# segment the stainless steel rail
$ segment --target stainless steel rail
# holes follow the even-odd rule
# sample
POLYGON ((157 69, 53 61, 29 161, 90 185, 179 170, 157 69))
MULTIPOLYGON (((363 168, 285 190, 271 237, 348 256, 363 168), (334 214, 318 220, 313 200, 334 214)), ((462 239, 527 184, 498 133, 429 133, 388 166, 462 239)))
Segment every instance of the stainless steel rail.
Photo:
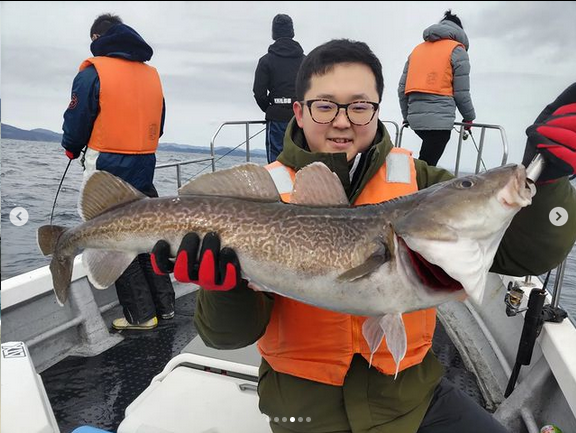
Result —
POLYGON ((250 162, 250 139, 262 132, 263 128, 255 134, 250 137, 250 125, 257 124, 265 124, 266 122, 262 120, 255 121, 228 121, 221 124, 213 135, 210 142, 210 156, 208 157, 200 158, 178 162, 162 164, 156 166, 155 169, 160 169, 172 167, 176 167, 176 175, 178 188, 182 187, 181 166, 194 163, 200 163, 202 162, 211 161, 212 172, 216 171, 216 166, 215 141, 220 132, 225 126, 236 125, 245 125, 245 141, 237 145, 233 150, 245 144, 246 148, 245 153, 247 162, 250 162))
MULTIPOLYGON (((502 146, 502 156, 501 165, 505 165, 508 158, 508 142, 504 127, 497 125, 478 123, 474 123, 470 125, 466 124, 472 128, 480 128, 480 138, 477 150, 477 155, 475 173, 480 172, 480 166, 483 161, 482 156, 484 148, 485 138, 485 133, 487 129, 494 129, 500 131, 502 146)), ((464 129, 465 124, 461 122, 455 122, 454 125, 460 127, 458 138, 457 152, 454 173, 458 177, 459 172, 461 153, 465 130, 464 129)), ((400 130, 396 146, 401 148, 404 129, 408 127, 403 124, 400 130)), ((475 140, 471 137, 476 145, 475 140)))

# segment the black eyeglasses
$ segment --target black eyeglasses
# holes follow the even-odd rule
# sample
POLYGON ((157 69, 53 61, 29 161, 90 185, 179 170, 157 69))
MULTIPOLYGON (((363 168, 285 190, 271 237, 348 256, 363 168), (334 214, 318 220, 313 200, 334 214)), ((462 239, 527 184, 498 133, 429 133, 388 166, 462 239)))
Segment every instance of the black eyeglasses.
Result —
POLYGON ((341 104, 325 99, 311 99, 313 100, 301 101, 301 103, 306 105, 309 109, 313 121, 320 124, 328 124, 335 120, 341 108, 345 109, 346 115, 349 121, 356 126, 363 126, 370 123, 379 107, 379 103, 368 101, 356 101, 346 104, 341 104))

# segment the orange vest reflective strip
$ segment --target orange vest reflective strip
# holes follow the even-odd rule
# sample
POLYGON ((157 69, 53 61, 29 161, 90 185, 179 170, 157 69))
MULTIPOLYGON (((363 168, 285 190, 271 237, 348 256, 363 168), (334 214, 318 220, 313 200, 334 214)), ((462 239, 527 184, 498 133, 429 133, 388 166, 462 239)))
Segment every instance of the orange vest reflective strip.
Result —
POLYGON ((274 162, 266 166, 266 167, 274 182, 282 200, 289 204, 291 195, 293 188, 295 177, 295 171, 285 166, 278 161, 274 161, 274 162))
MULTIPOLYGON (((370 351, 362 333, 362 326, 366 318, 322 309, 281 296, 276 295, 270 321, 263 336, 257 343, 261 354, 275 371, 331 385, 342 386, 354 353, 360 353, 366 360, 370 360, 370 351)), ((410 151, 400 148, 393 148, 387 158, 386 162, 368 183, 353 205, 378 203, 417 191, 416 170, 410 151)), ((431 346, 436 320, 436 309, 429 309, 403 314, 408 343, 406 355, 400 365, 400 371, 421 362, 431 346)), ((393 375, 396 369, 394 361, 384 341, 373 357, 372 365, 384 374, 393 375)), ((282 166, 294 180, 295 170, 284 166, 277 161, 267 166, 269 172, 282 166)))
POLYGON ((405 88, 405 94, 416 92, 427 93, 448 96, 453 96, 453 72, 451 62, 451 56, 454 49, 458 46, 465 47, 462 43, 452 40, 445 39, 434 42, 424 42, 415 47, 410 56, 405 88))
POLYGON ((93 64, 96 69, 100 80, 99 105, 100 111, 95 121, 88 147, 98 151, 125 154, 147 154, 154 153, 157 149, 160 131, 163 102, 163 95, 160 79, 156 69, 143 63, 116 58, 104 57, 95 57, 85 60, 80 67, 80 71, 93 64))

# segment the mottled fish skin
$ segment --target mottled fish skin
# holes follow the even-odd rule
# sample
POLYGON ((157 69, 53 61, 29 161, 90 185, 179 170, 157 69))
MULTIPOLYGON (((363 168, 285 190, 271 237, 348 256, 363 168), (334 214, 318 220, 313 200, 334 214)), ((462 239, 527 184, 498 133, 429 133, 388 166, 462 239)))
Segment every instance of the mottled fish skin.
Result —
MULTIPOLYGON (((525 172, 523 167, 509 166, 476 176, 467 177, 475 188, 471 189, 459 178, 402 198, 381 204, 352 207, 316 207, 240 198, 199 195, 185 195, 167 198, 141 199, 115 207, 61 235, 55 247, 55 257, 72 257, 86 249, 126 251, 135 254, 150 251, 159 239, 169 241, 174 256, 184 234, 195 232, 202 236, 209 232, 218 232, 223 246, 231 247, 237 252, 244 276, 255 286, 320 307, 358 315, 372 316, 411 311, 430 307, 452 299, 462 298, 462 293, 432 289, 419 281, 406 258, 406 248, 397 238, 406 239, 411 249, 419 252, 419 243, 440 240, 449 248, 469 231, 475 236, 471 244, 498 236, 497 244, 515 213, 530 201, 524 188, 525 172), (354 268, 361 268, 375 256, 383 259, 378 266, 354 279, 349 280, 338 278, 354 268), (501 202, 519 200, 507 209, 501 202), (509 193, 502 199, 502 191, 512 189, 514 194, 509 193), (466 226, 468 220, 481 227, 466 226)), ((435 263, 435 250, 427 244, 424 256, 431 263, 435 263)), ((450 274, 449 263, 444 270, 450 274)))

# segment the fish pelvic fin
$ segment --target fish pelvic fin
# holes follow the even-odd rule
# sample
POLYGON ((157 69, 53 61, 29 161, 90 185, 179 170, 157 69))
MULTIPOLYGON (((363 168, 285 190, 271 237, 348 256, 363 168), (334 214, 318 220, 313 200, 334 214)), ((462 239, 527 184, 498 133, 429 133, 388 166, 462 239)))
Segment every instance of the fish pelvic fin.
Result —
POLYGON ((38 228, 37 233, 37 242, 42 254, 46 256, 54 253, 58 240, 62 234, 66 231, 65 227, 54 225, 45 225, 38 228))
POLYGON ((72 256, 59 256, 58 254, 54 254, 49 267, 52 275, 53 288, 57 301, 60 306, 64 306, 68 298, 68 294, 72 276, 74 257, 72 256))
POLYGON ((306 166, 297 172, 290 200, 290 204, 295 204, 311 206, 349 206, 349 201, 341 182, 336 174, 329 169, 324 163, 319 162, 315 162, 306 166))
POLYGON ((102 290, 107 288, 113 284, 124 272, 135 258, 138 253, 133 253, 94 249, 86 249, 82 256, 82 261, 88 276, 89 281, 93 284, 95 288, 102 290))
POLYGON ((142 193, 123 180, 110 173, 103 171, 96 171, 87 179, 82 188, 78 205, 78 211, 83 221, 88 221, 100 215, 113 207, 147 197, 142 193))
POLYGON ((373 356, 380 346, 383 339, 386 338, 386 344, 390 353, 391 353, 396 365, 396 370, 394 379, 396 379, 401 361, 404 359, 407 349, 407 339, 404 325, 401 313, 395 313, 377 317, 369 317, 364 323, 362 327, 362 333, 370 349, 371 353, 369 364, 371 366, 373 356))
POLYGON ((251 199, 274 202, 280 201, 280 197, 274 182, 267 169, 256 164, 248 163, 228 169, 202 175, 190 181, 177 190, 179 195, 207 195, 233 197, 251 199))
POLYGON ((377 269, 392 258, 392 254, 383 242, 376 251, 366 259, 366 261, 359 265, 341 274, 336 279, 341 282, 352 282, 368 276, 377 269))

